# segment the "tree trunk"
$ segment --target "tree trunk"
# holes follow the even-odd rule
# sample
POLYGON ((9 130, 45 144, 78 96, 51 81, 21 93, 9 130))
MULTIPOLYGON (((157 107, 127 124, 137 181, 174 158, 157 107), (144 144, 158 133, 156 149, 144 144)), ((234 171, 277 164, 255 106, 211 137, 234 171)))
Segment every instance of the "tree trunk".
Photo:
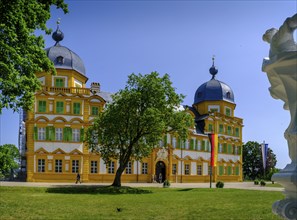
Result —
POLYGON ((113 182, 114 183, 110 186, 121 187, 121 179, 122 173, 124 170, 124 168, 123 170, 121 166, 117 169, 116 174, 113 182))

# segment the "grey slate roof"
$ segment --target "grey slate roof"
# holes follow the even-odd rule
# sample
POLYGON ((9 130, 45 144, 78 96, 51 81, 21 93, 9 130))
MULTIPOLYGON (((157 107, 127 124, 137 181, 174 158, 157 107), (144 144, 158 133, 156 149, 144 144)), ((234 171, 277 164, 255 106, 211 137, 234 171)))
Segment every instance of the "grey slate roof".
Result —
POLYGON ((81 58, 74 52, 69 49, 69 48, 62 46, 58 43, 57 44, 49 48, 45 49, 46 53, 48 57, 54 64, 55 68, 66 69, 71 69, 75 70, 83 75, 85 75, 85 67, 83 62, 81 58))
POLYGON ((228 85, 223 82, 220 81, 213 78, 212 79, 205 83, 200 86, 196 91, 193 104, 196 104, 205 101, 218 101, 222 100, 234 103, 234 94, 232 90, 228 85))

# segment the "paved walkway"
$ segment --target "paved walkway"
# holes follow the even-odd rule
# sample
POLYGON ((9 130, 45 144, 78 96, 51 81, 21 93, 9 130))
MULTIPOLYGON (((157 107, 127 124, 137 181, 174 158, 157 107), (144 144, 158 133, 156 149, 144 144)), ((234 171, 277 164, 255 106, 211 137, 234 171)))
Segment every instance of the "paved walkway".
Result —
MULTIPOLYGON (((77 184, 73 183, 54 183, 32 182, 20 182, 0 181, 0 187, 3 186, 14 186, 35 187, 53 187, 74 186, 77 184)), ((285 188, 273 187, 262 187, 258 185, 254 185, 254 183, 252 182, 225 182, 224 184, 224 188, 243 189, 255 190, 276 191, 283 191, 284 189, 285 188)), ((207 183, 171 183, 170 187, 175 188, 209 188, 211 184, 207 183)), ((139 187, 163 187, 163 185, 158 183, 122 183, 122 186, 139 187)), ((100 186, 109 185, 112 183, 83 183, 79 185, 91 186, 95 186, 97 185, 100 186)), ((212 188, 215 188, 216 183, 212 183, 212 188)))

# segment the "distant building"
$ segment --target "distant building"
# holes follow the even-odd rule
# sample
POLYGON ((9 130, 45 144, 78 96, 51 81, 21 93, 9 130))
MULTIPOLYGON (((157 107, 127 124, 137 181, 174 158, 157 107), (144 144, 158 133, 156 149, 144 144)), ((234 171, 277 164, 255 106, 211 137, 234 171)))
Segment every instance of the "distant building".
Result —
MULTIPOLYGON (((64 36, 59 27, 52 35, 57 44, 45 50, 47 55, 54 64, 57 71, 57 76, 42 72, 36 74, 42 84, 42 89, 35 94, 35 103, 33 111, 24 114, 20 136, 22 143, 22 168, 26 174, 27 181, 38 182, 75 182, 77 173, 81 173, 82 182, 112 182, 119 162, 115 160, 106 165, 99 154, 90 152, 86 145, 82 142, 84 133, 87 127, 90 126, 100 111, 104 111, 105 104, 111 101, 111 94, 100 90, 100 83, 91 83, 91 88, 86 88, 87 79, 83 62, 78 55, 66 47, 59 45, 64 36)), ((214 133, 218 135, 218 148, 216 156, 216 166, 212 171, 214 181, 242 181, 242 134, 243 120, 234 116, 235 104, 233 91, 228 85, 216 79, 217 70, 213 64, 210 70, 213 78, 196 89, 193 106, 182 106, 192 115, 195 122, 195 128, 189 128, 191 132, 187 141, 183 142, 177 137, 167 133, 160 143, 160 148, 154 149, 149 158, 145 158, 141 161, 130 161, 122 177, 122 182, 151 182, 158 181, 160 177, 175 182, 208 182, 211 170, 210 163, 210 152, 211 148, 207 133, 214 133)))

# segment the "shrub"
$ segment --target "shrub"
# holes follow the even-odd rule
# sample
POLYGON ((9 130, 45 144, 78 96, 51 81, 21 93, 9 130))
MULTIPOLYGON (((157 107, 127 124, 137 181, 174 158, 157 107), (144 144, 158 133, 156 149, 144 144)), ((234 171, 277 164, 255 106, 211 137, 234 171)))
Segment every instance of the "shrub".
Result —
POLYGON ((254 185, 259 185, 259 181, 258 180, 254 180, 254 185))
POLYGON ((219 180, 216 184, 216 188, 223 188, 224 187, 224 183, 220 181, 219 180))
POLYGON ((170 181, 169 180, 165 180, 163 183, 163 187, 166 188, 170 187, 170 181))
POLYGON ((260 183, 261 186, 265 186, 266 184, 267 183, 263 180, 261 180, 260 183))

